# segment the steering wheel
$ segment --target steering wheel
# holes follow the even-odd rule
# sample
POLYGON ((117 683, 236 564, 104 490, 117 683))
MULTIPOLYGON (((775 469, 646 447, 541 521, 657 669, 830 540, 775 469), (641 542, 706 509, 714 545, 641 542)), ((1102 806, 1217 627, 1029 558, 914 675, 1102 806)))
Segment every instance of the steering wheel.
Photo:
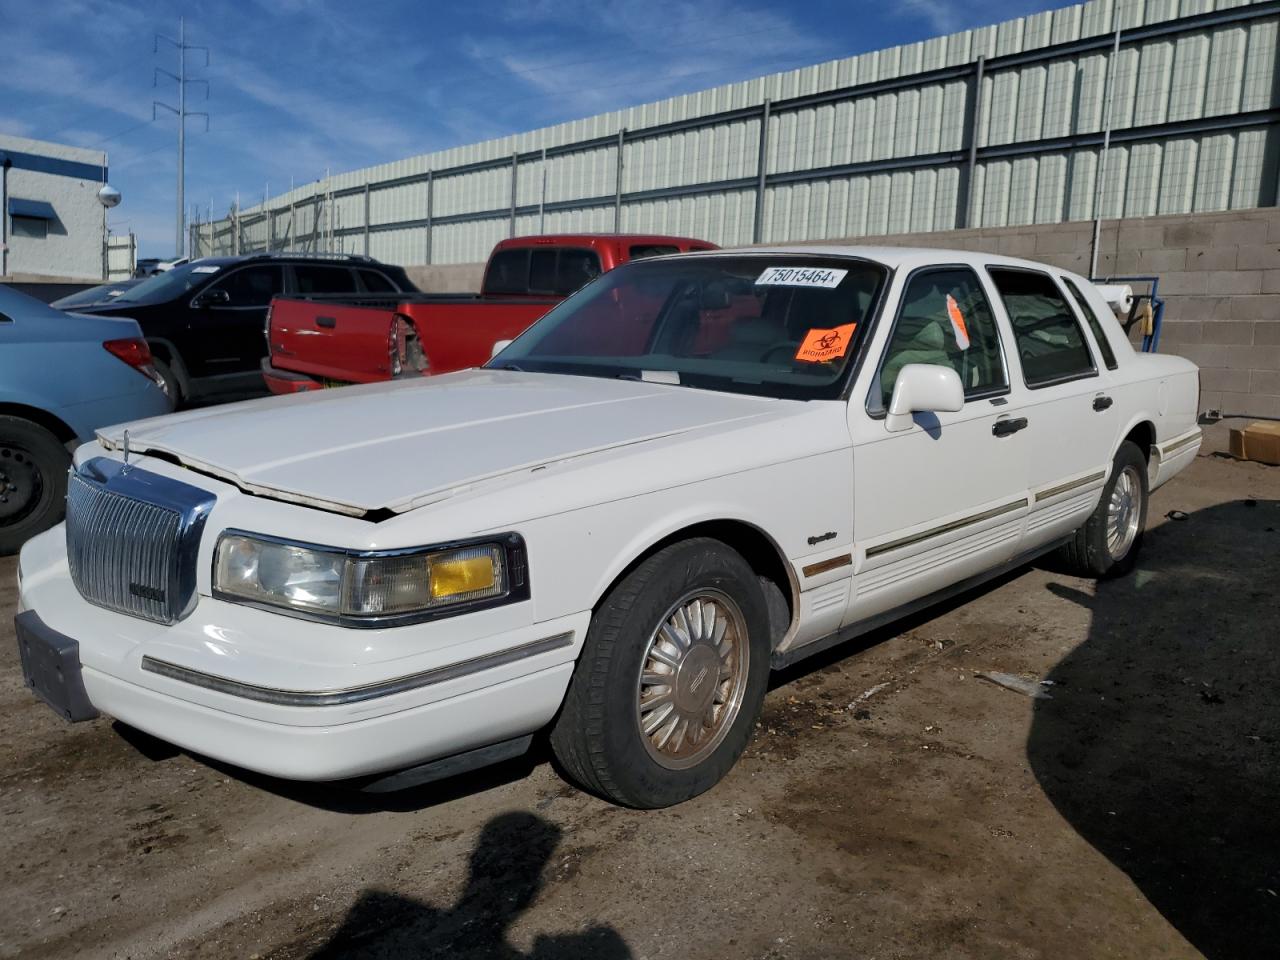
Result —
POLYGON ((760 363, 769 363, 772 355, 780 351, 786 351, 788 357, 793 359, 799 344, 793 341, 778 341, 766 348, 763 352, 760 358, 760 363))

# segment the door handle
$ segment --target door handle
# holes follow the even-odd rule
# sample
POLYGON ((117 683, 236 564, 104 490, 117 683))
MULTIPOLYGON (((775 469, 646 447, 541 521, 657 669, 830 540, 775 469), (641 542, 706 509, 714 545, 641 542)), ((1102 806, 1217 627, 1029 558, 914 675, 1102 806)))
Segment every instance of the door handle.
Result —
POLYGON ((331 329, 336 328, 336 318, 327 316, 318 316, 315 320, 316 325, 320 327, 331 329))
POLYGON ((1004 437, 1020 431, 1028 426, 1028 420, 1024 417, 1012 419, 1001 419, 996 421, 992 427, 992 434, 997 437, 1004 437))
POLYGON ((1114 401, 1108 396, 1098 396, 1094 398, 1092 406, 1094 411, 1101 412, 1111 407, 1114 401))

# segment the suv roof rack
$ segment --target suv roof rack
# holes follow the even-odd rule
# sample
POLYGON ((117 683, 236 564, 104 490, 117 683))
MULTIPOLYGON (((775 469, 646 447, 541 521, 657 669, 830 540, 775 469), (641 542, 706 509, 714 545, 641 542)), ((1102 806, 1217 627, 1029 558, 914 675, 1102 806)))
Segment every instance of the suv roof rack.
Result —
POLYGON ((366 255, 358 254, 319 252, 262 251, 247 255, 245 259, 275 258, 349 261, 367 263, 378 263, 375 259, 366 255))

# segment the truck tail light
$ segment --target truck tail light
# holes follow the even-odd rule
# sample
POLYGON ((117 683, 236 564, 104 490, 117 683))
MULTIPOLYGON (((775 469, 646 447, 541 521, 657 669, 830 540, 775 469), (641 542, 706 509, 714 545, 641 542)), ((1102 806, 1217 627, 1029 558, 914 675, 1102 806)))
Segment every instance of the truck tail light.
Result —
POLYGON ((103 342, 104 349, 149 379, 163 390, 166 386, 153 364, 153 359, 149 346, 143 338, 123 338, 103 342))

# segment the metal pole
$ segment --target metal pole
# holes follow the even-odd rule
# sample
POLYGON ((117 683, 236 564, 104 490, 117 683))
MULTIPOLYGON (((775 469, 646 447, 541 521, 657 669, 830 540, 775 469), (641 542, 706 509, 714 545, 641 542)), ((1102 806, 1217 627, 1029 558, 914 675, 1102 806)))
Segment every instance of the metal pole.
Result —
POLYGON ((1111 135, 1112 105, 1115 91, 1114 74, 1117 64, 1121 38, 1121 30, 1116 28, 1111 56, 1107 64, 1104 91, 1104 134, 1095 186, 1093 208, 1094 212, 1089 279, 1096 277, 1099 251, 1101 216, 1100 204, 1111 135))
POLYGON ((364 233, 363 237, 364 245, 364 255, 369 257, 370 249, 370 188, 367 181, 364 187, 364 233))
POLYGON ((624 157, 626 127, 619 129, 617 137, 615 180, 614 230, 615 234, 621 232, 624 157))
POLYGON ((185 152, 185 89, 186 85, 185 60, 185 19, 180 17, 180 25, 178 50, 179 58, 178 85, 179 99, 178 122, 177 196, 176 246, 175 259, 182 258, 184 251, 184 194, 185 178, 184 174, 185 152))
POLYGON ((6 155, 0 163, 0 277, 8 275, 8 223, 9 219, 8 210, 8 173, 13 161, 6 155))
POLYGON ((427 174, 427 193, 425 251, 425 263, 429 265, 432 261, 433 205, 434 182, 433 171, 429 170, 427 174))
POLYGON ((538 231, 540 235, 545 234, 545 207, 547 182, 546 149, 544 146, 541 151, 540 167, 541 171, 541 189, 539 203, 539 222, 538 231))
POLYGON ((758 155, 756 197, 753 230, 753 243, 761 243, 763 238, 763 223, 767 170, 768 135, 770 120, 771 101, 767 98, 762 102, 758 155))
POLYGON ((512 153, 512 159, 511 176, 509 236, 514 237, 516 230, 516 217, 518 181, 518 153, 512 153))
POLYGON ((985 56, 980 54, 975 63, 972 109, 972 122, 969 134, 969 146, 966 177, 964 219, 962 227, 967 228, 972 226, 974 219, 974 202, 975 192, 974 187, 979 136, 982 120, 982 88, 985 70, 985 56))

